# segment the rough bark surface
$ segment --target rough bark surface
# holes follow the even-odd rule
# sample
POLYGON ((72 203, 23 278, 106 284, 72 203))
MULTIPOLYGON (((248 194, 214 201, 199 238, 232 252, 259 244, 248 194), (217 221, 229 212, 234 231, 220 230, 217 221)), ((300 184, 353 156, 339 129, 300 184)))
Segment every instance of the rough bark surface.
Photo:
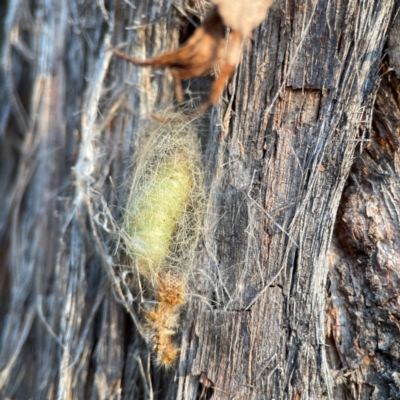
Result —
POLYGON ((203 297, 213 299, 212 308, 201 301, 193 302, 184 331, 177 399, 196 399, 199 379, 208 383, 210 398, 227 399, 312 399, 335 398, 332 378, 325 350, 325 300, 328 266, 326 257, 331 239, 337 209, 357 145, 363 139, 360 123, 370 127, 380 61, 386 34, 394 11, 394 2, 276 2, 266 22, 256 31, 253 45, 245 53, 232 89, 233 96, 222 118, 222 129, 215 129, 211 142, 219 142, 219 147, 210 151, 207 165, 214 165, 211 195, 212 202, 203 261, 211 282, 198 289, 203 297))
POLYGON ((1 222, 2 261, 0 266, 1 310, 0 397, 18 399, 127 399, 145 397, 159 392, 163 382, 160 372, 150 372, 150 357, 145 343, 132 327, 110 286, 113 280, 115 244, 107 224, 111 207, 117 220, 125 196, 123 183, 128 174, 135 134, 141 117, 149 115, 162 95, 171 101, 169 80, 147 69, 134 70, 121 61, 112 58, 112 46, 128 40, 131 50, 144 58, 177 45, 178 29, 176 8, 168 1, 99 2, 46 0, 34 2, 11 0, 0 4, 2 21, 0 94, 1 102, 1 183, 2 187, 1 222))
POLYGON ((376 99, 373 128, 373 134, 363 153, 358 155, 351 172, 348 184, 342 196, 329 258, 330 276, 330 284, 328 304, 328 352, 337 385, 335 398, 380 399, 400 399, 399 371, 400 342, 399 286, 400 282, 400 207, 399 157, 400 131, 399 127, 400 113, 397 92, 400 88, 400 84, 392 72, 385 71, 376 99))
MULTIPOLYGON (((387 34, 400 5, 392 0, 357 1, 325 0, 276 0, 265 22, 254 32, 254 40, 246 44, 240 65, 220 106, 213 109, 204 139, 209 201, 204 226, 204 238, 191 281, 191 298, 182 322, 180 359, 175 370, 167 374, 153 367, 147 347, 134 325, 138 299, 132 298, 123 274, 123 258, 115 254, 114 221, 118 221, 124 201, 137 132, 155 108, 172 103, 171 75, 135 67, 112 57, 111 47, 128 41, 127 51, 142 59, 178 46, 180 26, 194 12, 204 16, 205 2, 149 1, 9 0, 0 4, 1 39, 0 120, 0 397, 14 399, 304 399, 383 399, 400 397, 398 367, 400 337, 398 308, 399 172, 398 160, 399 92, 395 76, 388 74, 378 93, 380 68, 387 34)), ((389 62, 396 68, 399 53, 394 29, 389 41, 389 62)))
MULTIPOLYGON (((397 14, 391 27, 389 32, 388 41, 388 50, 390 65, 394 70, 398 78, 400 78, 400 48, 399 44, 400 42, 400 15, 397 9, 397 14)), ((397 5, 398 8, 398 2, 397 5)))

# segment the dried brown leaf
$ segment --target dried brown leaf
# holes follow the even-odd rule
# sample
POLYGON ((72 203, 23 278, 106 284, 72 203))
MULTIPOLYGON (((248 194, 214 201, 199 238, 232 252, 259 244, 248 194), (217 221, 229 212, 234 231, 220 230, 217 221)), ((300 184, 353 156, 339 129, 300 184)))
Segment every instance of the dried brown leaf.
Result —
POLYGON ((148 60, 139 60, 129 55, 118 50, 114 50, 116 55, 138 66, 150 66, 154 68, 170 68, 175 80, 175 89, 177 99, 180 103, 183 99, 181 80, 185 80, 213 73, 217 70, 218 74, 212 86, 209 100, 202 104, 197 113, 205 111, 208 107, 217 102, 227 82, 233 74, 236 67, 240 60, 241 48, 243 36, 241 32, 232 30, 228 36, 226 34, 226 28, 215 6, 209 12, 201 25, 181 48, 161 55, 148 60))

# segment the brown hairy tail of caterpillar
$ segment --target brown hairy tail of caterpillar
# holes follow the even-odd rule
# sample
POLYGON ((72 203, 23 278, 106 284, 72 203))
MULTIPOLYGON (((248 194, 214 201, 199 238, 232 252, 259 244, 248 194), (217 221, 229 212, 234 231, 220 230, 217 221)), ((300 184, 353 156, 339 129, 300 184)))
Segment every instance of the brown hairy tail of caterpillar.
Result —
POLYGON ((181 308, 186 301, 186 297, 184 291, 184 283, 180 277, 170 272, 167 272, 160 275, 158 284, 156 282, 156 290, 157 304, 145 314, 146 326, 149 333, 149 338, 153 345, 152 349, 156 356, 156 361, 167 369, 171 367, 179 353, 179 349, 172 338, 176 333, 178 327, 181 308))

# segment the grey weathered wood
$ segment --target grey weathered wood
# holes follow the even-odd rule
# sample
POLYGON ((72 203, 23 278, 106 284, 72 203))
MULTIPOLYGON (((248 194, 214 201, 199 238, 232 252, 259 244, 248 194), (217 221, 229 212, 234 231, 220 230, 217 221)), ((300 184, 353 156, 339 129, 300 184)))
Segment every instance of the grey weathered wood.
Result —
POLYGON ((388 37, 388 49, 390 64, 392 68, 394 68, 397 77, 400 77, 400 48, 399 44, 400 40, 400 16, 399 12, 398 12, 392 25, 388 37))
POLYGON ((128 2, 92 2, 48 0, 33 2, 10 0, 1 4, 1 16, 5 30, 1 38, 1 153, 1 186, 6 194, 1 196, 1 228, 2 262, 0 267, 1 309, 0 397, 24 399, 117 399, 157 392, 161 383, 160 374, 155 371, 153 386, 149 388, 149 355, 145 343, 132 328, 123 308, 116 301, 106 271, 112 271, 115 242, 99 225, 108 223, 106 203, 116 211, 123 201, 123 189, 116 198, 115 190, 121 186, 127 173, 139 119, 154 109, 159 96, 170 100, 169 80, 158 74, 154 80, 150 70, 134 70, 119 60, 112 59, 112 46, 128 40, 132 49, 144 57, 177 45, 178 31, 176 12, 170 1, 128 2))
MULTIPOLYGON (((118 263, 125 261, 115 255, 115 238, 110 233, 123 205, 137 131, 153 110, 172 103, 171 75, 134 67, 111 57, 110 47, 127 41, 127 51, 144 58, 178 46, 179 26, 188 4, 166 0, 90 2, 49 0, 36 1, 10 0, 0 5, 1 41, 0 118, 0 323, 0 397, 22 399, 211 399, 252 399, 397 398, 397 343, 400 339, 396 310, 397 269, 389 279, 378 277, 384 267, 374 261, 382 242, 396 252, 395 240, 384 235, 384 240, 362 236, 353 244, 351 224, 334 229, 337 210, 361 138, 368 138, 379 81, 379 68, 390 23, 399 6, 394 1, 278 0, 244 51, 242 61, 222 103, 212 111, 205 155, 209 200, 202 244, 190 288, 191 299, 182 320, 180 360, 176 370, 167 374, 152 366, 147 348, 132 322, 138 301, 123 303, 129 296, 118 263), (362 246, 372 267, 365 280, 353 253, 356 245, 362 246), (372 301, 361 308, 363 298, 351 296, 352 270, 372 301), (353 339, 371 322, 364 341, 352 350, 353 339), (347 275, 340 275, 337 253, 347 262, 347 275), (334 317, 343 314, 348 325, 343 329, 334 317), (351 251, 347 255, 340 235, 347 236, 351 251), (340 335, 350 338, 340 343, 340 335), (329 270, 331 285, 326 285, 329 270)), ((365 201, 364 192, 370 190, 388 222, 398 229, 398 160, 394 146, 384 163, 385 147, 365 147, 351 176, 363 173, 362 163, 368 166, 360 184, 373 184, 359 193, 354 186, 347 188, 340 207, 364 222, 366 213, 354 206, 365 201)), ((381 136, 390 121, 391 141, 395 144, 396 104, 391 97, 391 109, 385 109, 388 91, 377 95, 381 136)), ((198 0, 189 5, 204 13, 204 1, 198 0)))
POLYGON ((208 219, 203 260, 209 281, 198 289, 201 295, 214 301, 211 308, 202 301, 193 301, 183 338, 183 347, 176 399, 197 399, 199 380, 212 382, 213 399, 311 399, 334 398, 333 382, 325 350, 325 298, 328 268, 327 256, 337 209, 358 142, 360 122, 364 120, 366 128, 370 125, 382 50, 394 7, 394 2, 281 2, 277 1, 267 20, 256 32, 253 46, 245 51, 242 63, 232 86, 233 98, 221 118, 223 122, 221 129, 215 128, 210 140, 208 165, 215 163, 214 173, 210 179, 212 187, 210 213, 208 219))

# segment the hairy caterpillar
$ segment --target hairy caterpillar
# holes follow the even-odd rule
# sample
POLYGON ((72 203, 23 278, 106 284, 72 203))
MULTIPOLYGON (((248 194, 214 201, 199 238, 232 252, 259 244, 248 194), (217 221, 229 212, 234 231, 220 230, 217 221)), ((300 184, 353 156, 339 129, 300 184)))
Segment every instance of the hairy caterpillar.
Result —
POLYGON ((200 144, 195 130, 191 124, 187 123, 168 125, 154 123, 151 127, 146 143, 136 162, 129 194, 124 212, 123 237, 127 254, 134 260, 140 274, 156 299, 150 310, 144 311, 145 329, 158 363, 166 367, 170 367, 180 352, 172 338, 177 332, 181 310, 186 301, 186 284, 193 263, 194 255, 200 234, 204 200, 203 176, 200 144))

